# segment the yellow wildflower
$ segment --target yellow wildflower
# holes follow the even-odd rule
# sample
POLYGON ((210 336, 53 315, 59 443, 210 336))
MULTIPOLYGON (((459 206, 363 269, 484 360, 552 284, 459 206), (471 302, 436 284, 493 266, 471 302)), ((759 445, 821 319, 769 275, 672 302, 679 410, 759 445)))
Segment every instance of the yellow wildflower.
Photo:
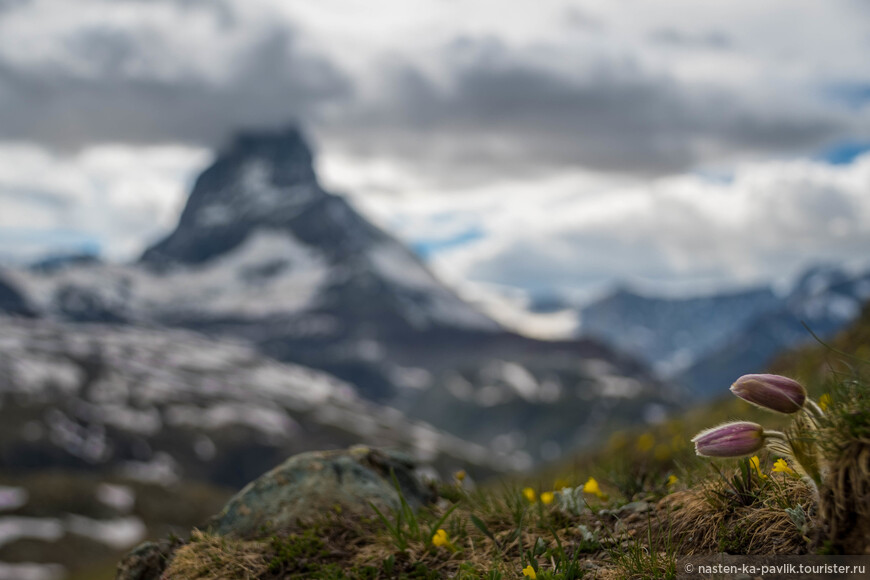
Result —
POLYGON ((775 462, 771 472, 778 473, 784 473, 792 475, 796 473, 790 468, 785 460, 780 458, 775 462))
POLYGON ((676 475, 671 474, 668 479, 667 482, 667 486, 671 486, 677 483, 678 479, 676 475))
POLYGON ((522 490, 524 496, 528 502, 533 503, 536 501, 536 493, 531 487, 527 487, 522 490))
POLYGON ((636 446, 637 450, 643 453, 650 451, 655 445, 655 440, 654 436, 650 433, 644 433, 637 439, 636 446))
POLYGON ((583 487, 583 492, 595 495, 600 499, 605 499, 607 496, 602 492, 598 483, 594 478, 590 477, 583 487))
POLYGON ((541 493, 540 498, 541 502, 546 505, 550 505, 553 502, 554 498, 554 493, 552 492, 545 492, 541 493))
POLYGON ((527 565, 523 570, 523 576, 526 577, 530 578, 532 580, 536 580, 537 576, 535 571, 532 565, 527 565))
POLYGON ((432 538, 432 544, 437 547, 444 547, 450 544, 448 536, 444 529, 438 529, 434 536, 432 538))
POLYGON ((465 471, 466 470, 460 470, 455 473, 455 477, 457 481, 461 482, 465 479, 467 475, 465 471))
POLYGON ((818 405, 825 412, 831 403, 831 398, 830 394, 826 393, 820 397, 818 405))
POLYGON ((760 461, 758 456, 752 456, 749 461, 752 468, 757 472, 758 476, 762 479, 766 479, 768 477, 760 470, 760 461))

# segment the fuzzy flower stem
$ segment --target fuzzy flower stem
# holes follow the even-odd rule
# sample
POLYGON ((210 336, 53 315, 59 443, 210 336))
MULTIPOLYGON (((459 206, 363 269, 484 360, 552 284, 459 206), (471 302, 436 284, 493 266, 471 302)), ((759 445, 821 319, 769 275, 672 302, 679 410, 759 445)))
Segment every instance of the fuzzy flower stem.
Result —
POLYGON ((781 441, 788 443, 788 438, 783 432, 770 430, 765 430, 762 436, 766 439, 771 439, 781 441))
POLYGON ((814 420, 821 420, 824 416, 824 412, 818 404, 811 399, 807 399, 804 408, 811 415, 814 420))

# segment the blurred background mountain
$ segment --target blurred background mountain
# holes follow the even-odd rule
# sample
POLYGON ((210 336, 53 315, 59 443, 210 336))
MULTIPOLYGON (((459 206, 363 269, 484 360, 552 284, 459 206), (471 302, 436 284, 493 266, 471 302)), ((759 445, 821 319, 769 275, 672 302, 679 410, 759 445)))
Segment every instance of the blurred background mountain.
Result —
POLYGON ((294 452, 362 444, 398 447, 430 466, 433 476, 465 468, 474 479, 517 473, 596 449, 615 431, 658 424, 712 398, 741 374, 761 371, 789 349, 834 336, 855 321, 870 297, 870 72, 863 57, 870 32, 867 6, 860 2, 733 2, 716 10, 674 0, 647 3, 560 1, 510 9, 491 2, 333 2, 305 8, 271 0, 143 2, 23 0, 0 3, 0 579, 109 578, 117 555, 140 540, 200 525, 236 489, 294 452))

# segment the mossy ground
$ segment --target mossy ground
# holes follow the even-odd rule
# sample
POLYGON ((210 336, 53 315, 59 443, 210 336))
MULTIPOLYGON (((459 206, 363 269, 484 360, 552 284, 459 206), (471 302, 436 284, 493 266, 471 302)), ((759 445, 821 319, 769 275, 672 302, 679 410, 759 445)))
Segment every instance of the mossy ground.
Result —
POLYGON ((762 452, 756 465, 747 460, 708 460, 696 457, 689 441, 693 433, 719 422, 738 418, 761 422, 767 427, 784 427, 790 417, 771 415, 730 397, 643 432, 616 432, 601 449, 548 468, 523 479, 472 488, 467 480, 441 485, 439 503, 415 515, 409 511, 361 519, 333 512, 296 529, 250 541, 236 540, 198 532, 173 556, 164 579, 266 579, 286 578, 387 580, 440 578, 479 579, 523 578, 525 572, 539 579, 612 578, 674 578, 677 555, 721 553, 772 555, 833 551, 859 554, 867 540, 865 527, 869 516, 856 506, 870 495, 870 390, 865 374, 870 308, 858 324, 828 347, 804 350, 776 361, 776 371, 802 379, 814 397, 830 394, 828 417, 818 431, 819 442, 831 467, 848 479, 849 491, 824 485, 819 492, 797 474, 772 471, 776 457, 762 452), (599 483, 599 493, 569 492, 592 477, 599 483), (433 541, 439 528, 446 534, 433 541))

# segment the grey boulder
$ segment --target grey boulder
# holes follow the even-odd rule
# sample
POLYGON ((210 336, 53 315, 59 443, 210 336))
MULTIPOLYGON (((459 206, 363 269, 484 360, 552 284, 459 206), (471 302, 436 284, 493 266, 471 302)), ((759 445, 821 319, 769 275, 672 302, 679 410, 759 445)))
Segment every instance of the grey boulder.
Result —
POLYGON ((211 532, 243 538, 251 538, 281 530, 291 529, 320 515, 339 510, 343 513, 372 514, 372 504, 383 510, 395 510, 401 507, 396 485, 413 510, 436 500, 436 494, 433 486, 422 481, 415 471, 415 462, 404 454, 359 446, 346 450, 307 452, 293 456, 280 465, 250 483, 228 502, 220 514, 214 517, 209 528, 211 532))

